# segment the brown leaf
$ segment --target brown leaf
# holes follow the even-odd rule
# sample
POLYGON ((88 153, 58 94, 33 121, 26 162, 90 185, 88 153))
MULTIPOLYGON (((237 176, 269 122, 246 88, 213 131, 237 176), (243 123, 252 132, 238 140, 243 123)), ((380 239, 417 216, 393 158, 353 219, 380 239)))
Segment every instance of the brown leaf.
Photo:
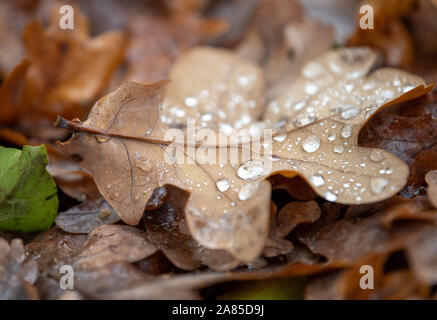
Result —
POLYGON ((102 198, 92 201, 86 201, 63 212, 59 213, 56 219, 56 225, 60 227, 63 230, 70 233, 82 233, 87 234, 95 228, 104 224, 112 224, 120 220, 120 218, 109 204, 102 198))
POLYGON ((435 150, 435 146, 437 139, 437 122, 433 114, 437 111, 435 99, 435 95, 431 94, 414 100, 408 103, 402 103, 392 107, 379 113, 366 124, 360 133, 359 140, 360 145, 368 147, 384 149, 399 157, 409 165, 411 170, 406 187, 402 190, 401 194, 406 197, 410 198, 418 194, 423 193, 425 185, 424 176, 430 170, 437 169, 437 154, 435 150))
POLYGON ((146 236, 143 232, 133 227, 120 225, 101 225, 91 231, 85 244, 77 253, 74 257, 74 267, 87 270, 101 268, 112 263, 119 262, 136 262, 152 254, 156 251, 155 247, 147 241, 146 236))
POLYGON ((8 242, 4 239, 0 237, 0 300, 21 299, 38 299, 37 291, 36 293, 32 286, 35 282, 38 276, 38 269, 37 264, 33 261, 25 261, 26 257, 24 251, 22 239, 14 239, 9 246, 8 242))
POLYGON ((278 214, 278 226, 273 232, 276 236, 284 237, 290 233, 294 228, 300 224, 305 223, 312 223, 319 219, 321 211, 318 205, 315 201, 309 201, 307 202, 291 202, 281 209, 278 214))
POLYGON ((175 59, 182 53, 189 48, 203 43, 217 36, 225 30, 226 26, 221 20, 203 18, 193 13, 185 12, 163 16, 159 16, 147 14, 133 14, 130 18, 129 29, 130 37, 126 55, 127 69, 124 77, 124 81, 138 81, 146 83, 151 83, 168 78, 168 73, 175 59))
POLYGON ((144 215, 144 220, 148 237, 166 256, 176 267, 186 270, 192 270, 204 265, 216 270, 227 270, 239 264, 228 253, 221 250, 210 250, 197 243, 190 234, 185 218, 184 208, 188 197, 188 193, 172 186, 166 186, 169 194, 168 200, 160 207, 154 210, 146 211, 144 215))
MULTIPOLYGON (((307 64, 300 79, 280 98, 268 106, 265 123, 276 124, 286 114, 290 119, 270 143, 265 141, 260 152, 251 152, 251 160, 235 164, 221 158, 215 163, 209 163, 206 152, 198 152, 202 144, 188 145, 172 142, 165 137, 166 125, 159 121, 159 110, 164 82, 148 85, 130 82, 97 102, 86 122, 59 120, 58 125, 75 131, 71 140, 60 145, 67 153, 82 160, 81 164, 91 172, 101 193, 125 222, 134 225, 140 220, 154 189, 169 184, 191 192, 185 208, 186 221, 193 237, 206 248, 227 250, 239 261, 248 262, 256 258, 262 251, 268 230, 270 185, 263 179, 272 174, 279 173, 289 177, 299 174, 305 178, 317 194, 329 200, 347 204, 370 203, 388 198, 403 187, 408 173, 408 167, 401 161, 385 151, 358 147, 357 140, 360 127, 378 108, 419 96, 429 90, 420 78, 392 69, 380 69, 368 75, 376 57, 370 50, 362 48, 330 52, 307 64), (300 109, 292 111, 291 107, 303 101, 309 103, 300 109), (267 171, 269 162, 273 169, 267 171), (365 96, 364 102, 357 97, 365 96)), ((213 142, 205 148, 227 153, 227 147, 213 142)), ((232 145, 240 154, 246 150, 243 144, 232 145)), ((185 79, 175 79, 173 86, 178 87, 177 83, 185 79)))
POLYGON ((23 98, 23 92, 25 84, 24 79, 29 67, 29 61, 25 60, 18 64, 14 69, 7 77, 2 83, 0 87, 0 124, 6 124, 10 123, 14 121, 20 116, 28 110, 29 106, 24 105, 23 98))

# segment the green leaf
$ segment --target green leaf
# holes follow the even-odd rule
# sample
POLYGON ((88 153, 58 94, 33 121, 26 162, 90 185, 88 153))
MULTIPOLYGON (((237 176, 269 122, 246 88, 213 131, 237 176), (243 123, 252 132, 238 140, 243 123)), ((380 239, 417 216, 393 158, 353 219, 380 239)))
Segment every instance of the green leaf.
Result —
POLYGON ((44 145, 39 146, 24 146, 22 151, 17 149, 11 148, 0 147, 0 229, 14 231, 30 232, 48 229, 52 224, 56 217, 58 206, 57 189, 54 180, 46 170, 48 162, 47 153, 44 145))

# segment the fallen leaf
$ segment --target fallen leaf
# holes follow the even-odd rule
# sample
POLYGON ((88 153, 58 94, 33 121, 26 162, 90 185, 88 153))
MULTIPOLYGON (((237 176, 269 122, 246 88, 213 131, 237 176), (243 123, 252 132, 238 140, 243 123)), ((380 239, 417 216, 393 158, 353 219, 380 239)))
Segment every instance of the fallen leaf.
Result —
POLYGON ((180 189, 171 186, 167 186, 168 198, 164 204, 155 210, 147 210, 144 215, 144 221, 146 228, 146 232, 150 241, 156 245, 176 267, 186 270, 193 270, 205 265, 215 270, 228 270, 239 264, 228 253, 221 250, 209 250, 198 243, 191 235, 186 222, 184 210, 186 202, 188 199, 188 193, 180 189))
POLYGON ((45 168, 48 162, 45 146, 41 146, 24 146, 22 151, 17 149, 0 147, 1 160, 0 163, 0 174, 2 178, 0 186, 0 228, 6 230, 11 230, 27 232, 44 230, 49 228, 52 224, 56 217, 58 206, 57 190, 54 181, 45 168))
POLYGON ((82 233, 87 234, 95 228, 104 224, 112 224, 119 221, 119 217, 110 205, 102 198, 92 201, 86 201, 63 212, 59 213, 56 219, 56 225, 60 227, 63 230, 70 233, 82 233))
POLYGON ((401 5, 396 1, 391 0, 387 1, 373 0, 367 0, 362 4, 371 6, 373 10, 374 27, 370 29, 360 28, 358 24, 363 15, 357 14, 357 28, 354 35, 348 41, 348 45, 353 46, 368 46, 382 51, 388 65, 407 67, 411 66, 415 57, 415 51, 412 38, 407 28, 402 19, 408 17, 412 11, 413 7, 417 1, 415 0, 409 0, 403 1, 401 5))
POLYGON ((437 168, 437 153, 435 150, 435 141, 437 141, 437 123, 434 114, 437 111, 435 99, 435 94, 429 94, 420 98, 391 107, 377 114, 362 129, 359 136, 359 145, 367 147, 378 148, 384 149, 392 153, 407 163, 410 168, 410 175, 408 179, 407 184, 401 192, 402 196, 410 198, 419 194, 423 194, 425 190, 425 184, 424 177, 427 172, 437 168))
POLYGON ((29 67, 29 61, 25 60, 16 66, 13 70, 6 78, 2 83, 0 87, 0 124, 6 124, 10 123, 14 121, 29 109, 30 106, 24 105, 23 96, 23 92, 25 84, 25 76, 29 67))
POLYGON ((209 40, 214 38, 220 34, 226 29, 226 25, 221 20, 209 18, 204 18, 196 14, 188 12, 181 12, 164 16, 145 14, 134 14, 130 17, 128 29, 130 36, 128 45, 125 57, 127 69, 123 77, 124 81, 137 81, 147 83, 153 83, 167 78, 170 69, 175 59, 182 53, 191 47, 202 44, 209 40))
POLYGON ((0 300, 21 299, 38 299, 37 293, 32 286, 35 283, 38 276, 38 267, 34 261, 26 261, 22 240, 18 239, 12 240, 10 246, 7 241, 0 237, 0 300))
POLYGON ((137 229, 130 226, 116 225, 101 225, 90 232, 87 241, 74 257, 74 267, 87 270, 100 268, 115 262, 137 262, 152 254, 156 251, 155 247, 147 241, 145 233, 137 229))
MULTIPOLYGON (((317 194, 329 200, 347 204, 370 203, 388 198, 401 189, 407 177, 409 167, 386 151, 357 147, 357 138, 360 127, 379 108, 422 95, 429 89, 420 78, 392 69, 381 69, 367 75, 377 56, 366 48, 332 51, 307 64, 302 71, 305 78, 301 78, 274 104, 270 104, 265 117, 267 123, 276 124, 285 113, 290 119, 274 137, 272 143, 264 143, 261 152, 251 152, 252 159, 236 165, 224 159, 214 164, 207 163, 207 153, 198 151, 199 145, 174 144, 165 137, 166 125, 159 121, 159 108, 165 82, 149 85, 130 82, 97 102, 85 123, 58 118, 57 125, 75 131, 69 142, 59 144, 64 151, 80 160, 82 165, 92 173, 100 192, 126 223, 134 225, 141 219, 148 200, 156 188, 168 184, 191 192, 184 211, 188 226, 194 238, 206 248, 228 250, 238 261, 247 262, 257 257, 263 249, 268 230, 270 187, 263 179, 277 172, 289 177, 299 174, 307 180, 317 194), (291 107, 307 99, 309 104, 293 112, 291 107), (270 172, 265 169, 267 163, 273 164, 270 172), (273 155, 269 159, 265 154, 273 155)), ((215 140, 205 148, 226 152, 228 147, 218 146, 215 140)), ((245 151, 244 145, 232 145, 239 153, 245 151)))

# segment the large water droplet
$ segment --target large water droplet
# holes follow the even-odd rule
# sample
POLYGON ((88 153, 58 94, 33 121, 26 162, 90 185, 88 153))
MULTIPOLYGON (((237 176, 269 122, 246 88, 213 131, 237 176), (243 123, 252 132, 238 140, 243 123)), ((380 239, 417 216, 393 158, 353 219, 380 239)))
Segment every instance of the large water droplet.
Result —
POLYGON ((216 181, 216 185, 218 190, 222 192, 223 192, 227 191, 230 187, 230 184, 228 179, 226 178, 220 178, 220 179, 216 181))
POLYGON ((345 120, 347 120, 351 119, 355 117, 360 113, 360 109, 356 108, 349 108, 351 109, 344 110, 341 114, 341 118, 345 120))
POLYGON ((333 193, 329 191, 324 194, 326 200, 327 200, 331 202, 333 202, 337 200, 337 196, 333 193))
POLYGON ((241 201, 245 201, 251 198, 256 192, 258 188, 258 183, 248 183, 240 189, 238 196, 238 197, 241 201))
POLYGON ((373 193, 378 194, 383 191, 383 189, 387 186, 389 182, 387 179, 381 178, 372 178, 370 182, 371 189, 373 193))
POLYGON ((323 177, 319 175, 315 175, 310 178, 311 185, 312 184, 317 187, 324 185, 325 181, 323 177))
POLYGON ((317 136, 313 135, 309 135, 303 140, 302 145, 303 148, 306 152, 311 153, 316 151, 320 146, 320 140, 317 136))
POLYGON ((237 175, 242 179, 247 181, 252 180, 256 180, 264 176, 268 175, 268 171, 267 173, 266 170, 262 161, 255 159, 254 160, 250 160, 245 162, 246 163, 241 164, 237 171, 237 175))
POLYGON ((333 149, 334 152, 340 154, 342 154, 344 151, 344 147, 341 145, 335 145, 333 149))

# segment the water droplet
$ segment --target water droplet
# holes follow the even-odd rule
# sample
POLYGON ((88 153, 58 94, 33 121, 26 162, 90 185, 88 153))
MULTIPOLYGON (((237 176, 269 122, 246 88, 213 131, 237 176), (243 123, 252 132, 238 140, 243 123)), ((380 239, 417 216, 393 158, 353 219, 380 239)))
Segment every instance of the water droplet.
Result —
POLYGON ((277 135, 273 137, 273 140, 279 142, 283 142, 285 139, 286 138, 286 134, 279 134, 281 135, 277 135))
POLYGON ((202 121, 207 122, 211 121, 213 117, 212 116, 210 113, 206 113, 202 115, 201 118, 202 121))
POLYGON ((383 191, 383 189, 387 186, 389 182, 387 179, 381 178, 372 178, 370 182, 371 189, 373 193, 378 194, 383 191))
POLYGON ((197 106, 198 101, 197 100, 195 97, 187 97, 184 102, 187 107, 193 107, 197 106))
POLYGON ((306 126, 316 121, 318 119, 314 116, 307 116, 304 114, 300 114, 293 120, 293 124, 298 127, 301 127, 306 126))
POLYGON ((344 151, 344 147, 341 145, 335 145, 333 149, 334 152, 340 154, 342 154, 344 151))
POLYGON ((312 95, 316 93, 317 93, 319 88, 314 84, 310 83, 308 83, 305 87, 305 92, 310 95, 312 95))
POLYGON ((111 137, 110 136, 102 135, 97 135, 95 136, 97 141, 101 143, 104 143, 111 139, 111 137))
POLYGON ((336 201, 337 200, 337 196, 333 193, 328 191, 328 193, 327 191, 324 195, 326 200, 332 202, 336 201))
POLYGON ((349 108, 351 109, 344 110, 341 114, 341 118, 345 120, 347 120, 351 119, 355 117, 360 113, 360 109, 354 108, 349 108))
POLYGON ((244 87, 248 85, 250 81, 249 82, 249 78, 244 76, 240 76, 238 79, 238 81, 239 85, 244 87))
POLYGON ((349 138, 352 134, 352 126, 350 125, 346 125, 342 128, 341 132, 341 136, 344 138, 349 138))
POLYGON ((250 160, 245 162, 246 163, 241 164, 237 171, 237 175, 242 179, 247 181, 250 180, 255 180, 267 175, 268 175, 268 172, 266 172, 263 162, 259 160, 255 159, 254 160, 250 160))
POLYGON ((224 178, 220 178, 216 183, 217 189, 222 192, 223 192, 227 191, 230 187, 230 184, 228 179, 224 178))
POLYGON ((304 101, 301 101, 297 102, 294 106, 294 110, 297 111, 301 110, 306 104, 306 102, 304 101))
POLYGON ((330 135, 329 134, 328 140, 330 141, 334 141, 336 138, 336 134, 334 133, 330 135))
POLYGON ((258 188, 258 183, 249 183, 247 184, 241 188, 238 194, 238 198, 242 201, 245 201, 252 197, 256 192, 258 188))
POLYGON ((303 140, 302 145, 303 148, 306 152, 311 153, 316 151, 320 146, 320 140, 317 136, 313 135, 309 135, 303 140))
POLYGON ((372 150, 372 151, 370 155, 370 159, 375 162, 379 162, 381 161, 385 158, 383 153, 379 150, 372 150))
POLYGON ((310 178, 310 182, 315 186, 318 187, 324 185, 325 181, 323 177, 319 175, 315 175, 310 178))

